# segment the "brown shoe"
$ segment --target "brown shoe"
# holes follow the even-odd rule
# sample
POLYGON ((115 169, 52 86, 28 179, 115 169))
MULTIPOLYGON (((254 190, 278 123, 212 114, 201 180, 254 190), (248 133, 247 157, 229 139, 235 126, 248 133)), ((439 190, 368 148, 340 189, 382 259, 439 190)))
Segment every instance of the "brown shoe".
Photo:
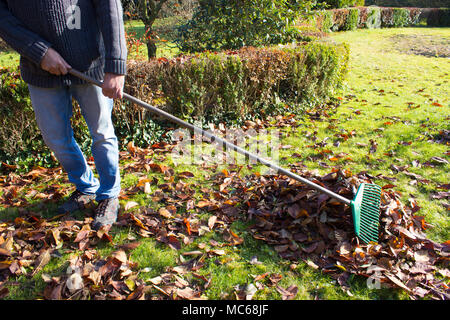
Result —
POLYGON ((95 199, 95 194, 85 194, 77 190, 75 190, 69 197, 69 199, 58 208, 58 213, 61 214, 66 213, 70 213, 75 211, 84 209, 88 203, 89 203, 95 199))
POLYGON ((94 220, 91 227, 95 230, 99 230, 103 226, 110 225, 114 224, 117 220, 118 213, 119 209, 119 202, 118 198, 108 198, 110 199, 101 200, 99 203, 97 208, 95 212, 94 220))

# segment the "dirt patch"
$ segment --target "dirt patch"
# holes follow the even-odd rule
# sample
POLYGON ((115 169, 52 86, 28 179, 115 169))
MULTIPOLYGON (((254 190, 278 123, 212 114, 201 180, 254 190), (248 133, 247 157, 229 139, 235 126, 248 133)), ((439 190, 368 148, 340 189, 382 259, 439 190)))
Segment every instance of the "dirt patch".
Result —
POLYGON ((438 37, 430 35, 420 35, 422 34, 412 35, 401 34, 390 37, 395 49, 400 52, 408 54, 421 55, 429 57, 437 57, 450 58, 450 37, 438 37))

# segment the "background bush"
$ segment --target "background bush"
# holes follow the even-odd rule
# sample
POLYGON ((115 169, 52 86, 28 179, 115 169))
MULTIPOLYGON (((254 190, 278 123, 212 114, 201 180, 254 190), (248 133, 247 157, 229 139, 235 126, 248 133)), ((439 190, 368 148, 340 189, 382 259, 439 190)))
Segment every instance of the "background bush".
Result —
POLYGON ((321 2, 325 3, 331 8, 343 8, 357 6, 363 6, 365 5, 365 1, 363 0, 326 0, 321 2))
POLYGON ((366 0, 365 2, 367 6, 373 5, 391 7, 407 7, 428 8, 438 8, 449 7, 449 0, 366 0))
POLYGON ((240 120, 255 116, 262 116, 279 101, 312 104, 327 98, 341 84, 346 71, 348 56, 348 48, 342 45, 335 45, 313 42, 306 45, 271 48, 258 48, 248 47, 235 51, 207 52, 175 58, 171 60, 157 63, 151 61, 130 66, 128 87, 145 89, 133 92, 139 97, 148 98, 151 92, 159 92, 160 96, 154 96, 155 100, 165 99, 164 105, 171 112, 181 117, 203 121, 226 120, 240 120), (154 80, 153 73, 159 73, 159 82, 154 80))
POLYGON ((371 29, 380 28, 381 26, 381 8, 377 7, 360 7, 359 10, 359 15, 358 28, 364 28, 371 29))
POLYGON ((345 24, 346 24, 349 13, 349 10, 347 9, 334 9, 333 11, 332 9, 333 15, 333 24, 332 31, 339 31, 344 30, 345 24))
POLYGON ((393 8, 393 22, 392 27, 402 27, 406 26, 410 24, 410 13, 408 9, 402 8, 393 8))
POLYGON ((410 12, 408 9, 404 8, 392 8, 386 7, 381 9, 381 13, 382 27, 404 27, 410 25, 411 21, 410 16, 410 12))
POLYGON ((450 9, 446 8, 420 8, 410 7, 406 8, 380 7, 374 6, 370 7, 345 8, 326 10, 317 10, 315 14, 315 19, 308 20, 316 25, 315 26, 324 32, 336 31, 353 30, 357 28, 366 28, 370 29, 379 28, 404 27, 422 24, 424 22, 431 27, 446 27, 450 26, 450 9))
POLYGON ((192 19, 179 28, 179 34, 177 42, 181 50, 185 52, 197 52, 207 50, 237 49, 246 46, 258 46, 291 42, 301 34, 294 25, 297 19, 311 7, 313 1, 285 0, 256 0, 252 1, 230 0, 200 0, 199 5, 193 15, 192 19))
MULTIPOLYGON (((126 82, 124 91, 142 100, 166 110, 189 121, 238 123, 250 119, 286 111, 286 103, 297 109, 323 101, 332 94, 342 83, 347 70, 349 51, 347 46, 316 42, 303 45, 294 45, 272 48, 243 48, 237 51, 207 52, 185 56, 181 56, 168 60, 164 58, 144 62, 129 61, 126 82)), ((18 70, 2 69, 0 79, 0 163, 16 165, 26 169, 33 165, 51 166, 57 163, 43 142, 35 121, 27 86, 20 77, 18 70)), ((155 142, 169 138, 168 129, 175 127, 165 119, 161 119, 142 108, 125 101, 116 101, 113 113, 113 121, 120 144, 124 149, 129 141, 133 141, 136 146, 145 147, 155 142)), ((75 137, 83 151, 89 158, 91 140, 84 120, 75 103, 75 110, 72 120, 75 137)))
POLYGON ((347 17, 343 30, 349 31, 350 30, 356 30, 358 27, 359 13, 360 13, 359 9, 354 8, 350 8, 347 17))
POLYGON ((316 21, 315 21, 318 28, 324 32, 330 32, 334 24, 334 18, 333 11, 329 10, 320 10, 322 11, 318 11, 316 17, 316 21))
POLYGON ((437 27, 449 27, 450 25, 450 8, 445 8, 447 9, 434 9, 430 10, 427 16, 427 24, 428 26, 437 27))

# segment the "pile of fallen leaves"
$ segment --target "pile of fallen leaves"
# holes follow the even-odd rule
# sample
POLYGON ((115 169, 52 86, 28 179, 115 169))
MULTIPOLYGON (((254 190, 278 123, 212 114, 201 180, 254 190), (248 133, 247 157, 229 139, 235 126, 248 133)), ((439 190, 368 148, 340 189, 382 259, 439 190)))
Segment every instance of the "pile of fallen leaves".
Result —
MULTIPOLYGON (((236 219, 242 219, 244 213, 247 218, 256 221, 249 229, 255 238, 271 244, 281 257, 295 261, 302 260, 312 267, 331 275, 345 290, 349 289, 347 281, 351 274, 360 275, 368 278, 368 285, 383 287, 398 287, 407 291, 411 298, 422 298, 427 296, 438 299, 450 299, 449 276, 450 240, 443 243, 437 243, 427 238, 423 231, 431 225, 426 223, 423 217, 415 214, 420 209, 414 199, 409 200, 409 205, 401 204, 400 195, 393 191, 383 190, 382 197, 380 239, 379 243, 362 244, 354 234, 351 209, 326 195, 287 177, 276 175, 268 176, 254 175, 241 178, 233 175, 219 177, 218 184, 227 183, 229 196, 227 203, 243 203, 240 208, 223 203, 220 207, 221 214, 236 219)), ((353 176, 348 172, 336 171, 319 178, 304 170, 299 174, 351 200, 361 182, 372 183, 372 177, 366 173, 353 176)))
MULTIPOLYGON (((39 274, 47 285, 40 297, 48 299, 201 299, 212 280, 199 272, 207 258, 226 256, 226 247, 239 245, 245 240, 231 230, 231 224, 239 218, 253 222, 249 230, 254 238, 272 245, 282 258, 294 261, 304 261, 310 266, 332 276, 343 289, 350 294, 348 280, 351 274, 366 277, 372 287, 392 287, 404 289, 413 298, 449 299, 449 266, 450 242, 437 243, 427 238, 424 231, 431 226, 418 214, 420 208, 412 197, 407 204, 403 204, 392 186, 384 186, 382 197, 380 243, 361 244, 355 236, 350 208, 303 184, 281 175, 255 175, 241 176, 239 168, 231 166, 211 177, 214 189, 202 188, 203 199, 194 196, 196 192, 190 180, 195 176, 190 172, 177 172, 169 166, 160 164, 173 146, 161 142, 144 150, 129 144, 127 152, 120 153, 126 163, 121 169, 125 172, 135 174, 139 180, 137 184, 122 191, 121 199, 127 202, 121 210, 116 226, 120 228, 133 228, 136 236, 120 244, 115 243, 109 229, 92 230, 90 226, 92 219, 89 214, 82 221, 66 215, 43 218, 38 209, 30 209, 28 199, 56 202, 65 196, 57 182, 64 178, 61 169, 38 168, 21 176, 12 172, 0 178, 0 186, 3 191, 0 202, 3 207, 13 206, 19 208, 19 214, 14 220, 0 223, 0 298, 7 297, 11 286, 19 285, 18 277, 33 277, 39 274), (173 250, 181 252, 177 265, 150 279, 145 276, 146 270, 130 259, 130 252, 141 244, 138 237, 153 239, 173 250), (196 250, 184 252, 180 250, 211 230, 221 234, 224 242, 219 244, 213 240, 198 245, 196 250), (63 272, 56 270, 56 276, 40 272, 54 257, 59 258, 68 256, 63 272), (129 199, 136 193, 146 193, 150 202, 158 207, 141 206, 129 199), (103 243, 109 244, 114 250, 107 256, 100 256, 96 246, 103 243), (163 175, 163 182, 148 176, 149 171, 163 175), (198 212, 210 212, 208 220, 198 218, 198 212), (28 187, 38 181, 45 187, 38 190, 28 187)), ((365 172, 355 175, 348 171, 335 170, 324 176, 313 175, 299 164, 291 166, 291 170, 351 200, 359 184, 376 178, 365 172)), ((297 287, 284 288, 278 285, 280 275, 259 275, 264 278, 286 299, 295 298, 297 287)), ((235 299, 251 299, 257 289, 253 284, 244 288, 236 287, 235 299)), ((276 124, 277 127, 296 125, 294 117, 281 117, 276 124)), ((249 122, 245 125, 250 128, 259 127, 266 124, 249 122)))
MULTIPOLYGON (((138 275, 149 271, 142 269, 129 259, 129 251, 139 246, 140 242, 135 240, 124 244, 115 244, 109 233, 109 227, 96 231, 91 229, 92 217, 86 217, 82 222, 69 216, 57 216, 52 219, 45 219, 31 212, 27 212, 11 222, 0 223, 0 297, 6 297, 9 292, 6 285, 20 285, 14 282, 14 277, 23 276, 31 278, 40 272, 50 261, 52 257, 61 257, 63 253, 70 256, 68 265, 62 275, 54 276, 42 273, 42 278, 48 284, 42 294, 45 299, 161 299, 166 298, 177 299, 191 299, 198 298, 210 280, 194 272, 199 268, 196 260, 185 259, 183 263, 154 278, 143 280, 138 275), (96 248, 100 242, 110 242, 115 250, 106 257, 101 257, 96 248), (180 276, 190 271, 197 280, 188 282, 180 276), (150 290, 154 293, 145 296, 150 290)), ((156 239, 176 249, 180 249, 180 244, 176 238, 167 231, 162 217, 146 220, 153 230, 157 230, 156 239)), ((151 232, 134 214, 125 214, 120 216, 118 225, 131 225, 136 224, 148 232, 147 237, 151 232)), ((195 251, 184 255, 196 255, 195 251)))

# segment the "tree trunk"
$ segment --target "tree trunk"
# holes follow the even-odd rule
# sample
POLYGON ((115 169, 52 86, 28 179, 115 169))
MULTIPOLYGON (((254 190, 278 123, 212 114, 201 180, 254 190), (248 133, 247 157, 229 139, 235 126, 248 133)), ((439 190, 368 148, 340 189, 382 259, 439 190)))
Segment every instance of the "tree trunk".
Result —
POLYGON ((148 54, 148 58, 149 60, 156 57, 156 53, 157 49, 156 44, 150 39, 151 40, 147 40, 147 44, 148 54))

